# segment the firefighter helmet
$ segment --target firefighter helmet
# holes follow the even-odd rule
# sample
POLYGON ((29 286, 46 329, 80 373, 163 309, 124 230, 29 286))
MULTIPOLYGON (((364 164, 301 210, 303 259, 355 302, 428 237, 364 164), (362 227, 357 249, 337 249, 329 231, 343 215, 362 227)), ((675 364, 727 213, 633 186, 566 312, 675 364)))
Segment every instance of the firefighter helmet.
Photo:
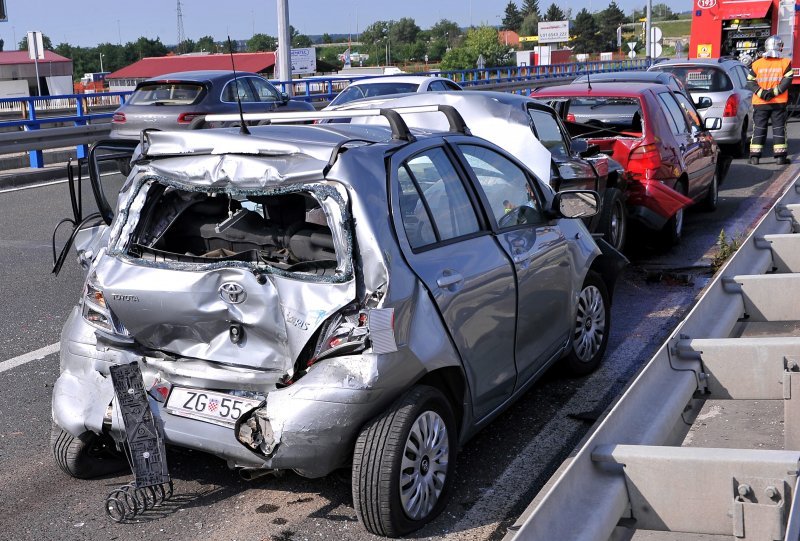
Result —
POLYGON ((780 57, 784 46, 783 40, 777 35, 773 35, 766 39, 765 44, 765 49, 764 56, 767 57, 777 58, 780 57))

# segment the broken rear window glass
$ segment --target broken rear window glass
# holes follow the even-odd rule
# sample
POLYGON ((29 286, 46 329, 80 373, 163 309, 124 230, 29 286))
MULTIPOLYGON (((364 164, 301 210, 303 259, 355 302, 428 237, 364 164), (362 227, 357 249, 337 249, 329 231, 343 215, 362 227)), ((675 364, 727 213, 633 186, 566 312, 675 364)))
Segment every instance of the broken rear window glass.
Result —
MULTIPOLYGON (((130 216, 139 223, 126 225, 122 232, 132 231, 126 242, 125 255, 151 263, 168 265, 177 264, 185 269, 185 264, 207 265, 225 263, 250 265, 257 269, 268 269, 324 277, 341 276, 343 259, 337 252, 337 241, 330 228, 327 211, 311 191, 301 191, 231 196, 226 193, 190 191, 154 182, 145 183, 146 197, 131 205, 130 216)), ((332 208, 340 207, 330 199, 332 208)))

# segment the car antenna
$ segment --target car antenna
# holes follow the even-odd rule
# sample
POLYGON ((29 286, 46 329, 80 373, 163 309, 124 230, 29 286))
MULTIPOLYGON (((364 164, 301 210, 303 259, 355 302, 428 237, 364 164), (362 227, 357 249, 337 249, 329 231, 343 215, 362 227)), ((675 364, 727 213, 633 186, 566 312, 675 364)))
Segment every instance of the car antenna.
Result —
POLYGON ((250 132, 246 125, 244 118, 238 81, 236 73, 234 58, 233 53, 232 44, 230 36, 228 34, 227 38, 233 73, 234 77, 234 81, 236 85, 236 95, 240 118, 241 126, 240 130, 240 134, 245 135, 250 135, 250 132))
POLYGON ((587 70, 587 76, 588 90, 592 90, 591 82, 590 77, 590 70, 587 70))

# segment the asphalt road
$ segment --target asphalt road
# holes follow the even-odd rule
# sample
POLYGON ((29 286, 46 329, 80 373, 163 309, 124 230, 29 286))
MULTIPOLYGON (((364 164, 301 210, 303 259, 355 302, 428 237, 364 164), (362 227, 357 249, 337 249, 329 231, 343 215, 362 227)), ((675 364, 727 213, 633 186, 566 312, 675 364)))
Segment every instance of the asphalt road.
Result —
MULTIPOLYGON (((58 184, 15 191, 0 191, 0 266, 3 270, 0 337, 0 537, 11 540, 72 540, 95 539, 144 540, 293 540, 320 539, 359 540, 371 538, 357 522, 351 499, 349 471, 344 470, 322 479, 307 480, 291 472, 245 482, 219 459, 196 452, 168 450, 168 460, 176 492, 168 503, 128 524, 115 524, 104 515, 103 502, 107 493, 131 480, 130 474, 89 481, 71 479, 54 466, 49 446, 51 389, 58 375, 57 344, 62 323, 80 293, 83 277, 71 256, 58 278, 52 275, 51 233, 59 219, 70 215, 66 184, 58 184), (42 357, 9 369, 6 360, 23 361, 50 352, 42 357)), ((632 263, 622 277, 614 296, 613 325, 606 361, 599 371, 582 379, 569 379, 556 367, 512 407, 466 445, 459 456, 452 499, 442 516, 412 537, 436 539, 499 539, 576 445, 689 308, 712 273, 710 263, 720 229, 733 236, 745 232, 778 194, 778 186, 793 178, 800 165, 778 168, 768 158, 758 168, 736 159, 720 192, 720 205, 716 213, 689 212, 686 218, 684 243, 664 253, 648 246, 627 251, 632 263)), ((797 156, 800 146, 791 139, 790 154, 797 156)), ((800 128, 790 124, 790 137, 797 137, 800 128)), ((83 201, 88 206, 91 198, 87 190, 83 201)))

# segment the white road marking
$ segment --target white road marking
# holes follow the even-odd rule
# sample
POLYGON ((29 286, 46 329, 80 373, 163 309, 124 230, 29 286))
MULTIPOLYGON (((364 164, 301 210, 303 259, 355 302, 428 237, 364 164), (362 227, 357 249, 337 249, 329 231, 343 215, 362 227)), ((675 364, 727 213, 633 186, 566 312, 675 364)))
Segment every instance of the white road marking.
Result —
POLYGON ((31 189, 49 186, 59 184, 65 183, 69 180, 65 179, 29 185, 22 186, 13 188, 9 188, 0 190, 0 194, 4 193, 13 192, 31 189))
POLYGON ((0 373, 4 372, 32 361, 44 358, 48 355, 58 352, 60 348, 60 343, 55 343, 22 355, 5 361, 0 362, 0 373))
MULTIPOLYGON (((38 188, 45 187, 58 184, 62 184, 68 182, 68 179, 61 179, 59 180, 51 181, 39 183, 17 187, 12 188, 0 189, 0 194, 38 188)), ((100 175, 101 177, 119 174, 114 172, 107 172, 100 175)), ((83 179, 88 181, 88 176, 83 179)))

